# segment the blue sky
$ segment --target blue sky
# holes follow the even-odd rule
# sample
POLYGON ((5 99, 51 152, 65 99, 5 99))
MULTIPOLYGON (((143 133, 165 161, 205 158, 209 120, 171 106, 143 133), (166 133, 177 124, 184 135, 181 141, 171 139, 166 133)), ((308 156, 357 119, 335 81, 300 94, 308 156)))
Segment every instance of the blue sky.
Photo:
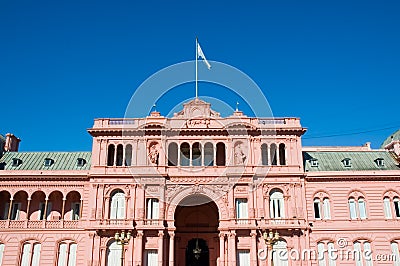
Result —
MULTIPOLYGON (((0 0, 0 85, 2 110, 0 133, 12 132, 22 139, 21 150, 28 151, 78 151, 91 149, 91 138, 86 131, 97 117, 123 117, 128 103, 135 90, 144 80, 157 71, 172 64, 194 59, 194 44, 196 34, 208 59, 227 63, 245 72, 261 87, 276 117, 299 116, 303 125, 309 129, 303 140, 304 145, 359 145, 371 140, 373 147, 378 147, 389 134, 400 128, 398 104, 400 81, 400 1, 262 1, 257 2, 233 1, 36 1, 20 1, 0 0)), ((166 113, 179 102, 194 96, 190 86, 182 86, 173 91, 158 103, 158 110, 166 113)), ((234 108, 236 96, 204 85, 199 96, 220 97, 234 108)))

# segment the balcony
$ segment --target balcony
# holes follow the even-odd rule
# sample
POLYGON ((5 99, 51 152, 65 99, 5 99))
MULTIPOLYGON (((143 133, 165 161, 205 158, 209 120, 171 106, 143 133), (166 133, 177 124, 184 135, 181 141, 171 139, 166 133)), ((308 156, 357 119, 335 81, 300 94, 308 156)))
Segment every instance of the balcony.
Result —
POLYGON ((48 221, 44 220, 0 220, 0 228, 3 229, 77 229, 82 228, 81 222, 78 220, 52 220, 48 221))
POLYGON ((305 219, 299 219, 295 218, 289 219, 282 218, 279 218, 275 219, 262 219, 257 221, 257 225, 263 229, 273 229, 271 230, 278 229, 304 229, 306 228, 306 224, 305 219))

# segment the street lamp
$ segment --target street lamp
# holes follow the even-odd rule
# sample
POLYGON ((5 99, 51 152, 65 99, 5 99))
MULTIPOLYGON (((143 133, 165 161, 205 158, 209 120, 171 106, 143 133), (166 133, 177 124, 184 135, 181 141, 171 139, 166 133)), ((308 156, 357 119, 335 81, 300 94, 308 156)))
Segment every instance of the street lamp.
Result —
POLYGON ((274 262, 272 256, 272 252, 273 246, 278 240, 279 242, 280 237, 278 232, 276 230, 275 234, 273 233, 271 229, 270 229, 268 233, 267 232, 266 230, 264 231, 263 236, 264 241, 266 242, 268 246, 267 247, 268 250, 266 251, 270 254, 268 254, 271 260, 271 265, 273 266, 274 264, 274 262))
POLYGON ((120 236, 119 232, 116 232, 114 237, 117 244, 120 245, 121 245, 122 249, 121 250, 121 266, 124 266, 124 245, 128 244, 131 237, 131 233, 129 230, 126 235, 124 230, 123 229, 120 236))

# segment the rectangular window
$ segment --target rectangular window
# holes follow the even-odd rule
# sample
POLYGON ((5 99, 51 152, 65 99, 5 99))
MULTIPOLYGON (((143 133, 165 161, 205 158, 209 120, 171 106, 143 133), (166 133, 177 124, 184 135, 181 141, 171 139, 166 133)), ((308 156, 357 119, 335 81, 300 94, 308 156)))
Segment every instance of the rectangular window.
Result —
POLYGON ((20 218, 21 203, 18 202, 14 202, 12 205, 12 210, 10 219, 13 220, 19 220, 20 218))
POLYGON ((159 200, 154 198, 151 198, 147 199, 147 219, 159 219, 159 200))
POLYGON ((250 266, 250 251, 248 250, 238 250, 237 253, 237 266, 250 266))
POLYGON ((156 250, 145 250, 144 263, 145 266, 158 266, 158 251, 156 250))
MULTIPOLYGON (((248 200, 244 198, 240 199, 236 199, 235 201, 236 207, 236 218, 239 219, 248 219, 248 200)), ((247 221, 243 220, 245 221, 238 221, 239 223, 241 222, 246 223, 247 221)))
POLYGON ((71 205, 71 216, 72 214, 71 220, 79 220, 80 216, 80 202, 73 202, 71 205))

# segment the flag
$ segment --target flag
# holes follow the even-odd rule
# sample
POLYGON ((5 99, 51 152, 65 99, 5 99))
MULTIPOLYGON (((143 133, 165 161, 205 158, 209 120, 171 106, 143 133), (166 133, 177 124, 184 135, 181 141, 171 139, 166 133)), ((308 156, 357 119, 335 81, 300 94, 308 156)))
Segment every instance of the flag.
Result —
POLYGON ((211 66, 207 60, 201 48, 199 43, 197 43, 197 47, 198 57, 202 58, 208 69, 212 68, 211 67, 211 66))

